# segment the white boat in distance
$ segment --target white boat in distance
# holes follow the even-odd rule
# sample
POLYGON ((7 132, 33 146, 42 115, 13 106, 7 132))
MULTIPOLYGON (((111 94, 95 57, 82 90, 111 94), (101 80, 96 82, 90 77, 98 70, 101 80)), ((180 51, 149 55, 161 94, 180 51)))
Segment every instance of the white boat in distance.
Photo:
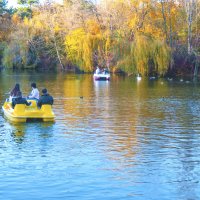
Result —
POLYGON ((108 69, 106 68, 105 68, 101 70, 100 69, 98 66, 93 76, 94 78, 94 80, 110 80, 110 73, 108 69))
POLYGON ((110 73, 102 73, 96 74, 96 73, 93 75, 95 81, 96 80, 110 80, 110 73))

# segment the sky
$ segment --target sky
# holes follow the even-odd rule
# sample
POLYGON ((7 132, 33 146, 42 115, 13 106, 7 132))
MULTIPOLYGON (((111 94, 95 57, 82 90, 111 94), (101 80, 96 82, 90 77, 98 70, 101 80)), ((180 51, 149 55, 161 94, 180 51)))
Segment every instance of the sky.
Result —
POLYGON ((10 6, 16 7, 17 3, 17 0, 7 0, 8 2, 8 7, 12 7, 10 6))
MULTIPOLYGON (((17 5, 17 0, 7 0, 8 2, 8 7, 16 7, 17 5)), ((62 0, 54 0, 57 2, 62 2, 62 0)), ((40 0, 41 3, 45 1, 46 0, 40 0)))

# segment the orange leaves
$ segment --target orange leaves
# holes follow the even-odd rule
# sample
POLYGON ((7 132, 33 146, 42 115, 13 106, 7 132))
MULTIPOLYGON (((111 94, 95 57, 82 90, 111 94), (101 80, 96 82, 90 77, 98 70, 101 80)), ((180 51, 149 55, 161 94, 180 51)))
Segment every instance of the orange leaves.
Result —
POLYGON ((20 23, 21 21, 19 15, 15 14, 12 16, 12 22, 16 25, 20 23))
POLYGON ((100 33, 100 25, 94 20, 90 19, 86 21, 86 24, 87 30, 90 34, 95 35, 100 33))

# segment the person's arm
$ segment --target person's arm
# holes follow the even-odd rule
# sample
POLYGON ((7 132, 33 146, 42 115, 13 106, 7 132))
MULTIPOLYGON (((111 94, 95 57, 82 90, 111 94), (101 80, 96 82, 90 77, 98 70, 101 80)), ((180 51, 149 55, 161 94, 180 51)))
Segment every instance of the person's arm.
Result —
POLYGON ((37 98, 38 94, 38 92, 35 88, 33 91, 32 89, 31 96, 30 94, 28 98, 37 98))
POLYGON ((12 90, 9 92, 10 96, 13 96, 13 90, 12 90))
POLYGON ((31 92, 27 97, 28 98, 32 98, 33 93, 33 89, 31 92))
POLYGON ((30 104, 32 103, 27 101, 24 103, 28 106, 32 105, 30 104))
POLYGON ((16 104, 15 100, 13 98, 12 103, 12 107, 14 110, 14 108, 16 104))
POLYGON ((39 99, 37 103, 37 105, 40 109, 41 107, 41 99, 39 99))

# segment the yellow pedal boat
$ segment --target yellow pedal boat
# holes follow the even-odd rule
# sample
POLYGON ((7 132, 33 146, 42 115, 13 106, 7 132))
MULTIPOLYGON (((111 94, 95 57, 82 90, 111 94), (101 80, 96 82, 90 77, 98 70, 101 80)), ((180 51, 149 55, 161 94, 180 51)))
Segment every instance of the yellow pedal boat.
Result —
POLYGON ((52 110, 52 106, 50 105, 42 105, 41 109, 38 108, 35 100, 26 100, 32 104, 29 106, 24 105, 26 104, 19 104, 15 105, 15 107, 13 110, 11 102, 7 102, 7 100, 2 107, 4 114, 4 116, 13 122, 26 122, 32 119, 33 120, 41 120, 45 122, 50 121, 54 121, 55 116, 52 110))

